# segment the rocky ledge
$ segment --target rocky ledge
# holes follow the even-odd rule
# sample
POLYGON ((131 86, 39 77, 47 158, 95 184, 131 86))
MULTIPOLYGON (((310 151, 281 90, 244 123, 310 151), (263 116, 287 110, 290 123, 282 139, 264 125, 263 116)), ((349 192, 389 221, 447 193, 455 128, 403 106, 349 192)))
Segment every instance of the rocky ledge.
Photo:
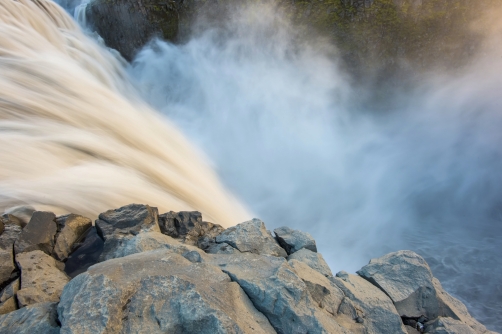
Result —
POLYGON ((315 241, 309 234, 285 227, 277 228, 272 235, 261 220, 254 219, 226 229, 218 225, 203 221, 200 212, 170 212, 159 215, 157 208, 146 205, 133 204, 100 214, 93 227, 90 219, 74 214, 57 217, 52 213, 19 208, 1 217, 0 228, 0 333, 286 333, 492 333, 470 316, 463 304, 445 292, 422 257, 411 251, 398 251, 373 260, 354 275, 341 271, 334 276, 318 250, 315 241))

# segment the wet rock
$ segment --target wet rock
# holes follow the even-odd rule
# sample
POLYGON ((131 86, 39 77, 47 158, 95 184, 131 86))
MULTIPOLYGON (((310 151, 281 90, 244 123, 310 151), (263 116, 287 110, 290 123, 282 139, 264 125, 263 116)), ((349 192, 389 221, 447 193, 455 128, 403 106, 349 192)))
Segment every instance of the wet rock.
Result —
POLYGON ((272 328, 265 317, 256 310, 238 284, 233 282, 217 268, 205 263, 193 263, 178 254, 165 250, 155 250, 110 260, 93 266, 86 272, 73 279, 64 289, 58 308, 63 333, 76 333, 87 332, 92 333, 107 332, 136 333, 140 332, 155 333, 274 333, 272 328))
POLYGON ((14 249, 16 254, 19 254, 25 252, 30 252, 36 250, 41 250, 47 254, 51 254, 54 246, 54 240, 57 230, 54 213, 50 212, 35 211, 33 214, 29 222, 22 231, 18 239, 15 243, 14 249))
POLYGON ((462 322, 461 321, 450 318, 439 317, 433 321, 427 324, 425 329, 426 333, 431 334, 472 334, 481 333, 474 330, 470 327, 462 322))
POLYGON ((57 302, 65 285, 69 280, 66 274, 60 270, 57 261, 40 250, 22 253, 16 255, 16 260, 21 271, 21 288, 17 293, 17 297, 20 307, 43 302, 57 302))
POLYGON ((298 251, 292 254, 287 257, 288 261, 291 260, 297 260, 305 263, 313 269, 327 277, 333 276, 331 270, 320 253, 315 253, 307 249, 303 248, 298 251))
POLYGON ((310 250, 313 252, 317 252, 316 242, 312 236, 308 233, 292 229, 288 227, 281 227, 274 230, 275 235, 277 240, 281 246, 285 249, 288 254, 291 254, 303 248, 310 250))
POLYGON ((64 270, 68 276, 72 278, 85 271, 92 265, 96 264, 99 260, 99 258, 103 250, 104 241, 98 235, 95 227, 91 227, 87 232, 82 235, 82 239, 78 240, 73 246, 73 250, 66 260, 64 270))
POLYGON ((340 307, 340 312, 353 317, 354 322, 363 322, 368 333, 407 333, 400 316, 389 297, 378 288, 359 276, 348 274, 344 272, 339 272, 336 277, 332 277, 331 281, 341 289, 345 296, 340 307))
POLYGON ((343 292, 334 284, 330 280, 320 273, 314 270, 306 264, 297 260, 292 260, 287 263, 293 268, 297 275, 304 281, 313 300, 317 303, 320 308, 325 310, 332 315, 336 315, 339 307, 344 297, 343 292))
POLYGON ((232 280, 238 283, 250 298, 256 308, 267 317, 277 333, 341 333, 345 330, 337 324, 334 319, 326 316, 316 308, 316 302, 311 298, 307 286, 297 275, 284 258, 272 256, 261 256, 250 253, 243 253, 230 256, 225 254, 211 255, 208 261, 220 266, 221 270, 228 274, 232 280))
POLYGON ((0 314, 4 314, 13 311, 17 309, 16 295, 19 289, 20 285, 20 279, 16 279, 5 287, 0 294, 0 314))
POLYGON ((7 224, 4 225, 4 232, 0 236, 0 290, 6 284, 7 284, 15 277, 17 269, 14 262, 14 243, 18 238, 22 231, 21 227, 8 221, 3 221, 7 224))
POLYGON ((65 261, 69 255, 76 241, 80 239, 82 236, 92 225, 92 221, 88 218, 79 215, 71 214, 64 217, 64 219, 60 219, 56 220, 62 225, 60 232, 57 236, 55 244, 53 253, 56 259, 61 261, 65 261))
POLYGON ((138 234, 142 232, 161 232, 158 223, 158 209, 147 205, 137 204, 131 204, 114 210, 109 210, 99 215, 99 218, 96 222, 96 227, 99 234, 105 241, 113 237, 120 237, 138 234))
POLYGON ((0 315, 0 333, 33 334, 43 333, 44 334, 60 334, 60 328, 58 324, 57 311, 57 304, 48 302, 35 304, 4 315, 0 315))
POLYGON ((263 222, 258 219, 254 219, 229 228, 224 231, 220 234, 216 236, 215 241, 218 243, 226 243, 237 249, 241 252, 248 252, 256 254, 277 256, 278 257, 286 257, 287 255, 286 251, 282 248, 267 230, 263 222))

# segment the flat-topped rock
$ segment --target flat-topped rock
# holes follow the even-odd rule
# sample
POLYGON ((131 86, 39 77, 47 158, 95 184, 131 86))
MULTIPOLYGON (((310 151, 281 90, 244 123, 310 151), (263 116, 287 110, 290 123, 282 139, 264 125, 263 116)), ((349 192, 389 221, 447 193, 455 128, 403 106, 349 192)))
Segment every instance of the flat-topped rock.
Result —
POLYGON ((277 240, 281 246, 285 249, 288 254, 291 254, 303 248, 307 249, 313 252, 317 252, 316 242, 312 236, 308 233, 292 229, 286 226, 275 229, 274 231, 277 240))
POLYGON ((269 255, 281 257, 286 257, 287 255, 286 251, 282 248, 267 230, 262 220, 254 219, 229 228, 224 231, 215 237, 216 243, 227 243, 241 252, 246 252, 263 255, 269 255))

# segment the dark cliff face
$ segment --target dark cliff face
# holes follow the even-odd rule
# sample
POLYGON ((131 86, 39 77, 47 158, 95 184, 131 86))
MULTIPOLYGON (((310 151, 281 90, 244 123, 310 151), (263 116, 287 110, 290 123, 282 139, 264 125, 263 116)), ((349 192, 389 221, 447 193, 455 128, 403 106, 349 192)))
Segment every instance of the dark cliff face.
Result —
POLYGON ((476 1, 472 0, 287 0, 278 0, 274 2, 222 0, 94 0, 88 8, 90 20, 107 45, 120 51, 126 59, 131 60, 139 49, 155 36, 174 42, 186 40, 188 36, 210 25, 224 24, 232 11, 240 6, 262 4, 279 11, 291 21, 296 34, 302 39, 311 41, 321 39, 335 45, 350 72, 357 78, 370 76, 378 80, 378 76, 387 78, 407 76, 406 70, 412 67, 414 71, 458 68, 465 64, 477 51, 482 40, 480 32, 471 29, 471 23, 481 17, 489 9, 498 6, 495 0, 476 1))
POLYGON ((168 40, 175 40, 178 33, 179 16, 177 11, 178 5, 172 1, 159 0, 98 0, 93 2, 88 6, 87 13, 90 18, 91 23, 105 41, 108 46, 117 50, 128 60, 131 61, 136 53, 150 40, 155 37, 162 38, 168 40))

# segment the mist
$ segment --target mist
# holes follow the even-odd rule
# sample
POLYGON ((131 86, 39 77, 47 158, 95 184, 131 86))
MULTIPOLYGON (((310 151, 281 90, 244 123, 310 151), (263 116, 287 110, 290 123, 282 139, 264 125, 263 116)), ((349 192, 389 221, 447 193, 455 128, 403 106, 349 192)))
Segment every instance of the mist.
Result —
POLYGON ((285 225, 311 233, 317 241, 319 249, 335 272, 341 270, 356 271, 370 259, 398 249, 411 249, 424 256, 447 290, 467 304, 473 315, 492 329, 502 330, 502 261, 499 255, 502 245, 501 204, 502 194, 501 115, 502 55, 493 42, 464 68, 451 71, 412 74, 405 87, 397 86, 378 102, 373 93, 380 88, 372 80, 356 83, 336 55, 336 46, 326 45, 323 40, 300 41, 297 34, 276 10, 261 6, 237 11, 231 20, 219 26, 202 29, 183 45, 175 45, 157 40, 153 41, 138 54, 128 71, 144 99, 177 125, 204 152, 227 187, 258 217, 271 229, 285 225))

